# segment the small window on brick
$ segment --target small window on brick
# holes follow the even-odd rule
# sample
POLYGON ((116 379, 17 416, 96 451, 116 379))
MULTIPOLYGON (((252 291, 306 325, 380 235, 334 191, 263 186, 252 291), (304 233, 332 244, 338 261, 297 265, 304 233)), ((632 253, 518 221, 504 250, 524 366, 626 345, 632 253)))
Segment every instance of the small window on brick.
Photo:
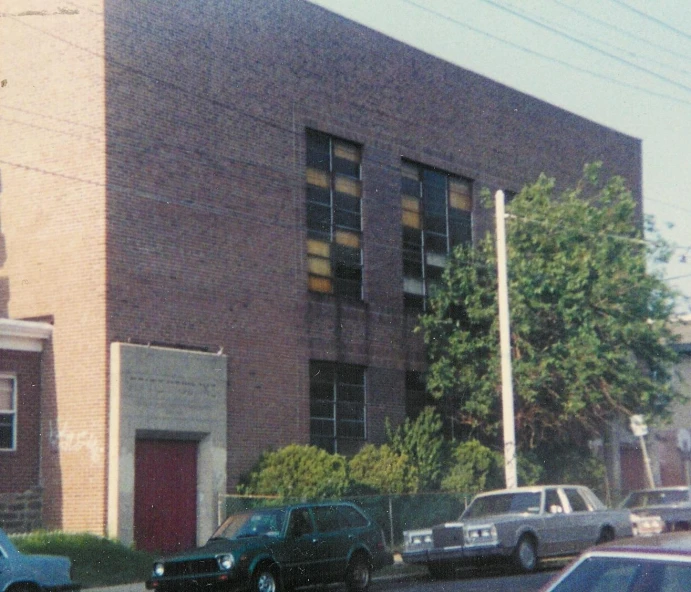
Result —
POLYGON ((471 243, 472 181, 415 163, 405 161, 401 164, 401 183, 403 246, 404 292, 406 306, 421 310, 425 308, 430 291, 435 283, 439 281, 450 253, 455 246, 471 243))
POLYGON ((16 450, 16 400, 17 396, 16 389, 16 377, 7 375, 0 375, 0 450, 16 450))
POLYGON ((310 365, 310 440, 312 444, 333 453, 348 455, 356 454, 364 443, 366 436, 365 371, 363 367, 353 365, 328 362, 312 361, 310 365))
POLYGON ((362 299, 362 234, 361 211, 361 182, 360 178, 361 150, 360 146, 318 132, 307 130, 306 166, 307 227, 308 231, 307 253, 308 263, 308 284, 310 291, 343 296, 355 299, 362 299))

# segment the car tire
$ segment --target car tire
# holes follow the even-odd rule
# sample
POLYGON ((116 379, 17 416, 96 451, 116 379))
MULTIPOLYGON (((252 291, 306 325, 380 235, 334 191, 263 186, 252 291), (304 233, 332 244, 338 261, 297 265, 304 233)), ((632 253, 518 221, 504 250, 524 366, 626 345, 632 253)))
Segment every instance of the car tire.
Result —
POLYGON ((431 577, 436 580, 440 580, 452 578, 455 572, 455 566, 450 562, 443 562, 439 561, 437 562, 432 562, 428 563, 427 567, 431 577))
POLYGON ((527 535, 523 535, 519 540, 513 552, 513 561, 516 568, 523 573, 528 573, 532 572, 536 569, 538 561, 536 541, 532 536, 527 535))
POLYGON ((349 592, 364 592, 368 589, 371 579, 372 570, 370 561, 367 556, 362 553, 356 553, 351 559, 346 570, 346 574, 345 581, 346 587, 349 592))
POLYGON ((273 565, 260 565, 255 571, 252 581, 251 592, 280 592, 280 587, 277 569, 273 565))

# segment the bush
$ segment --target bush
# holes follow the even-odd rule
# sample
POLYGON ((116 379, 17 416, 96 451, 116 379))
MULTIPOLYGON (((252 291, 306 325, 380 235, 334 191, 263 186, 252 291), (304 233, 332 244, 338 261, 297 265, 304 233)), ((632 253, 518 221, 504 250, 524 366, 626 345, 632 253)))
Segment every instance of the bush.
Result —
POLYGON ((70 534, 59 532, 38 531, 30 534, 14 535, 10 537, 15 545, 22 553, 31 554, 64 555, 72 559, 72 571, 73 579, 84 587, 99 587, 141 582, 149 577, 154 557, 145 552, 132 550, 118 542, 91 534, 70 534))
POLYGON ((261 495, 276 495, 284 498, 312 500, 343 497, 350 489, 350 483, 347 474, 347 462, 343 456, 329 453, 314 446, 298 445, 289 445, 277 451, 264 452, 248 476, 238 487, 238 492, 242 494, 261 495))
POLYGON ((410 464, 408 457, 404 454, 396 454, 388 445, 376 446, 368 444, 348 462, 348 466, 350 477, 355 487, 359 485, 375 493, 394 494, 415 492, 418 484, 417 468, 410 464))
POLYGON ((474 494, 480 491, 502 487, 502 475, 501 470, 503 459, 499 454, 491 450, 476 440, 469 440, 454 445, 451 451, 451 463, 442 482, 441 486, 444 491, 474 494))

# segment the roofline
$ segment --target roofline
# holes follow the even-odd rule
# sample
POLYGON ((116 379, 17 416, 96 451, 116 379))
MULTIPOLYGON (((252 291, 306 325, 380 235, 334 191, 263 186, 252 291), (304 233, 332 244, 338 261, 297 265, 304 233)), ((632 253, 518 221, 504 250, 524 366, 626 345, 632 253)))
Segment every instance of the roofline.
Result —
POLYGON ((43 351, 44 342, 51 338, 53 331, 53 327, 50 323, 32 321, 18 320, 4 318, 0 318, 0 350, 24 351, 39 352, 43 351))

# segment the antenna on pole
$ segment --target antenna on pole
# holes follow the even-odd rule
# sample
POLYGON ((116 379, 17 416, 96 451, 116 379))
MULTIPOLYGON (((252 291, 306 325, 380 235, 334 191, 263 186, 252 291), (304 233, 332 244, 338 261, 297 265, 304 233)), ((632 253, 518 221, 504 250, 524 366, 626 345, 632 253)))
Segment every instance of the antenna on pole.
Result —
POLYGON ((514 400, 511 360, 509 303, 508 296, 508 282, 506 248, 505 211, 505 200, 504 191, 498 190, 495 195, 498 292, 502 386, 502 410, 504 445, 505 473, 506 488, 511 489, 517 487, 517 471, 515 433, 514 400))

